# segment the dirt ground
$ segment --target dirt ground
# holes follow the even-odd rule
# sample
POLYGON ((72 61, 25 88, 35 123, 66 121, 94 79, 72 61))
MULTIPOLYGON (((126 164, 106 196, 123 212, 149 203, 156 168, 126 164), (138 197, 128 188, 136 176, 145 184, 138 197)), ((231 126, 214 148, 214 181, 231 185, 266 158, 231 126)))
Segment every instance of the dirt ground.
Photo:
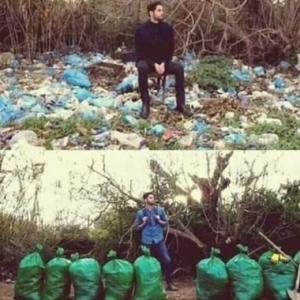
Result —
MULTIPOLYGON (((185 281, 175 282, 176 286, 180 289, 178 292, 170 292, 168 293, 169 297, 168 300, 196 300, 195 295, 195 291, 192 280, 188 281, 185 281)), ((0 300, 12 300, 13 298, 13 284, 10 284, 0 283, 0 300)))

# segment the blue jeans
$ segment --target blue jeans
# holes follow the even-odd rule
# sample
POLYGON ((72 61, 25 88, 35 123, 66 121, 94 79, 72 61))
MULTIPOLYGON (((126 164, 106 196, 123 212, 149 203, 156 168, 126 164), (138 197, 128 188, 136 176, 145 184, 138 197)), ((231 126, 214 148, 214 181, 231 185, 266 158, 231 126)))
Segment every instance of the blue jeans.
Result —
POLYGON ((161 264, 163 273, 164 274, 167 285, 171 285, 171 278, 172 274, 171 269, 171 261, 169 256, 167 247, 166 246, 164 241, 162 241, 157 244, 147 244, 143 243, 143 246, 146 246, 150 251, 153 256, 158 259, 161 264))

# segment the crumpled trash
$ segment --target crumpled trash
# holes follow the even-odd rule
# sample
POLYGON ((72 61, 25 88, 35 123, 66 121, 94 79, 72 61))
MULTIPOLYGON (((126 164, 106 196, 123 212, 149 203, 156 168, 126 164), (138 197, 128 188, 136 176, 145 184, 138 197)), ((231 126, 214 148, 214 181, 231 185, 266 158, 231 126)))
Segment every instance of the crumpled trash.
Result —
POLYGON ((250 146, 257 147, 261 146, 265 147, 269 147, 279 142, 279 138, 278 135, 270 133, 264 133, 266 134, 258 135, 251 135, 248 140, 249 147, 250 146))
POLYGON ((81 114, 81 116, 83 120, 92 121, 96 121, 100 119, 100 118, 95 111, 91 110, 86 110, 88 111, 83 111, 81 114))
POLYGON ((93 98, 96 97, 93 93, 84 88, 79 88, 76 93, 76 95, 77 99, 81 102, 89 98, 93 98))
POLYGON ((4 126, 9 123, 17 120, 21 118, 25 115, 25 112, 20 110, 21 109, 17 106, 12 104, 10 100, 6 97, 0 96, 0 127, 4 126))
POLYGON ((69 65, 73 67, 83 67, 84 63, 84 59, 77 54, 70 54, 63 58, 64 63, 67 65, 69 65))
POLYGON ((102 148, 106 147, 109 143, 110 133, 107 128, 103 128, 96 133, 98 134, 94 136, 94 141, 91 142, 91 145, 97 148, 102 148))
POLYGON ((112 142, 117 141, 120 145, 134 147, 132 148, 139 149, 140 149, 147 144, 147 141, 143 138, 139 136, 135 133, 124 133, 116 131, 112 131, 110 135, 110 139, 112 142))
POLYGON ((198 122, 193 125, 193 130, 200 134, 207 133, 205 132, 209 131, 210 127, 210 125, 206 123, 203 120, 202 122, 198 122))
POLYGON ((279 77, 277 77, 274 81, 273 83, 276 89, 281 89, 285 87, 285 82, 283 78, 279 77))
POLYGON ((19 132, 14 135, 13 136, 9 143, 9 145, 11 148, 15 146, 15 145, 19 143, 23 140, 24 141, 30 145, 35 146, 39 146, 39 141, 37 136, 34 131, 26 130, 25 131, 21 131, 19 132))
POLYGON ((230 133, 230 134, 224 137, 224 141, 225 140, 227 144, 234 145, 241 144, 245 144, 247 140, 247 136, 245 134, 239 133, 230 133))
POLYGON ((198 58, 197 60, 197 56, 194 50, 186 52, 180 62, 183 65, 185 73, 186 72, 190 72, 192 71, 199 66, 200 62, 198 58))
POLYGON ((37 99, 33 96, 29 94, 25 94, 21 95, 17 103, 17 106, 21 108, 19 109, 27 110, 25 111, 29 110, 37 104, 37 99))
POLYGON ((258 67, 254 67, 253 70, 254 74, 258 76, 263 76, 265 75, 265 71, 263 67, 261 66, 256 66, 258 67))
POLYGON ((279 65, 280 68, 285 69, 287 69, 292 66, 291 65, 289 62, 285 61, 281 61, 279 65))
POLYGON ((171 130, 167 129, 169 130, 166 130, 164 134, 163 139, 165 142, 169 142, 171 140, 175 138, 178 138, 184 136, 184 132, 183 131, 171 130))
POLYGON ((245 92, 241 92, 237 94, 239 95, 237 96, 241 104, 245 109, 249 107, 250 101, 248 96, 245 92))
POLYGON ((252 80, 251 77, 251 76, 248 71, 244 70, 235 69, 237 70, 233 70, 232 73, 233 77, 237 80, 246 82, 250 82, 252 80))
POLYGON ((154 135, 160 137, 165 133, 166 129, 163 125, 159 124, 155 124, 157 125, 151 126, 148 130, 148 135, 154 135))
POLYGON ((292 104, 294 105, 299 104, 300 104, 300 96, 296 95, 290 95, 288 96, 287 96, 286 100, 292 104))
POLYGON ((136 126, 140 123, 139 122, 137 119, 130 115, 123 115, 122 120, 125 124, 132 126, 136 126))
POLYGON ((114 98, 110 97, 111 96, 107 96, 105 97, 101 97, 93 98, 89 99, 89 103, 99 108, 103 107, 108 108, 112 108, 114 105, 114 98))
POLYGON ((125 78, 123 80, 117 87, 116 90, 117 93, 125 93, 130 92, 137 88, 138 86, 138 78, 137 76, 132 74, 125 78))
POLYGON ((91 83, 87 75, 82 71, 80 71, 76 69, 66 69, 63 74, 61 78, 70 84, 81 87, 85 88, 89 88, 91 87, 91 83))
POLYGON ((142 108, 142 101, 136 101, 134 102, 132 101, 128 101, 123 104, 125 105, 119 106, 119 108, 123 113, 128 114, 132 112, 141 112, 142 108))
POLYGON ((176 97, 169 97, 165 99, 165 104, 167 105, 168 109, 173 110, 175 109, 177 105, 176 104, 176 97))

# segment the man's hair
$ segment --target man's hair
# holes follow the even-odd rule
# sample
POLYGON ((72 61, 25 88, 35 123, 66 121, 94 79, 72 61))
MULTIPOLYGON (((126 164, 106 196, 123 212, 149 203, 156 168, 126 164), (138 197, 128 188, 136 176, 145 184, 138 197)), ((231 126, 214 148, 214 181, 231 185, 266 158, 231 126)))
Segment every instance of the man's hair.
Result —
POLYGON ((155 2, 150 2, 152 3, 148 4, 147 8, 148 14, 149 16, 151 11, 152 13, 156 8, 156 7, 160 5, 163 6, 162 2, 160 1, 153 1, 155 2))
POLYGON ((149 197, 147 196, 153 195, 155 195, 151 192, 146 192, 148 193, 144 193, 143 196, 143 200, 145 200, 149 197))

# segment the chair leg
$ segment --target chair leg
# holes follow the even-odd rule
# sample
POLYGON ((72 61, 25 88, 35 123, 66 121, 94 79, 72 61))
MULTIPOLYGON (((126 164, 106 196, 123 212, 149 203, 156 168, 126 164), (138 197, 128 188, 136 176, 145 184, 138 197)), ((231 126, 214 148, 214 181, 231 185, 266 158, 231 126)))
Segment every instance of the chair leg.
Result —
POLYGON ((164 102, 165 98, 166 86, 166 76, 164 76, 162 82, 162 90, 163 88, 162 95, 162 99, 164 102))
POLYGON ((158 95, 160 90, 161 84, 161 79, 159 78, 157 78, 157 83, 156 88, 157 92, 156 95, 158 95))

